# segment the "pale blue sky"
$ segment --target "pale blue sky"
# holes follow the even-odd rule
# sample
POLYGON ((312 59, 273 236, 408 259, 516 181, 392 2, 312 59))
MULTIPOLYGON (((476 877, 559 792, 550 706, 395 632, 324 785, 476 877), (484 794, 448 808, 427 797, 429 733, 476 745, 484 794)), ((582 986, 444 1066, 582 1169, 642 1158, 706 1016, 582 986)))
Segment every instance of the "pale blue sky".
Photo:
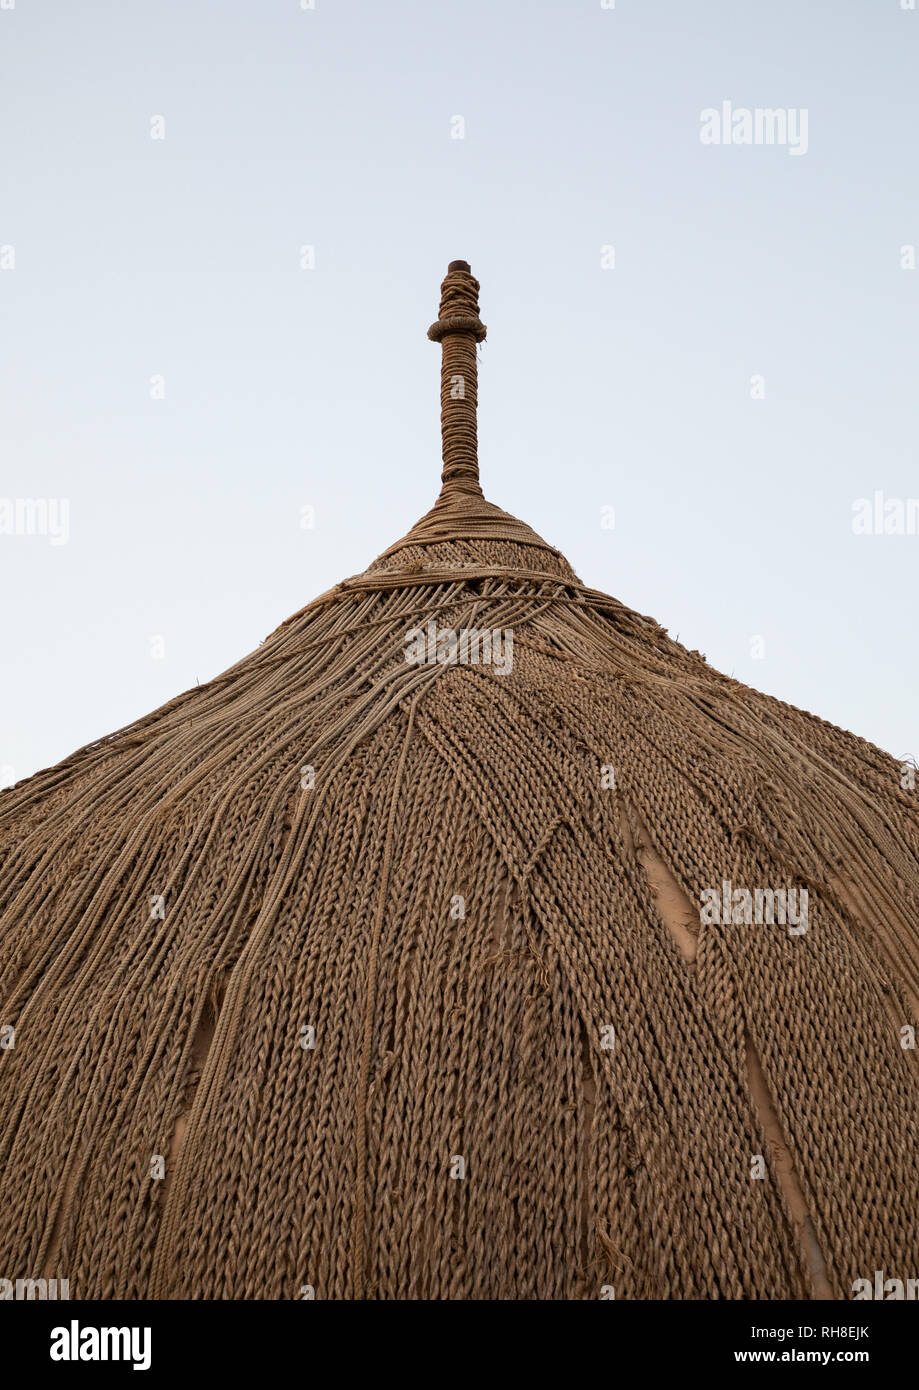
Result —
POLYGON ((0 13, 0 246, 14 246, 15 266, 0 272, 0 499, 68 498, 69 538, 0 534, 3 675, 0 684, 0 769, 22 778, 226 668, 311 597, 365 566, 431 505, 439 483, 439 350, 425 339, 448 260, 466 258, 481 282, 480 461, 485 493, 562 549, 582 579, 656 619, 720 669, 871 739, 901 758, 917 755, 919 535, 854 536, 852 502, 866 496, 917 498, 918 272, 900 269, 901 246, 919 243, 919 15, 894 0, 698 0, 555 3, 473 0, 460 4, 263 0, 125 0, 80 4, 20 0, 0 13), (808 148, 702 145, 699 113, 721 105, 807 109, 808 148), (300 269, 300 246, 315 246, 315 270, 300 269), (302 506, 315 506, 315 529, 300 528, 302 506), (165 377, 165 400, 150 399, 153 376, 165 377), (765 399, 750 399, 752 376, 764 377, 765 399), (612 245, 616 269, 601 269, 601 247, 612 245), (165 140, 150 139, 153 117, 165 118, 165 140), (602 507, 615 507, 615 529, 601 529, 602 507), (465 139, 450 138, 453 116, 465 118, 465 139), (151 638, 163 636, 165 659, 152 658, 151 638))

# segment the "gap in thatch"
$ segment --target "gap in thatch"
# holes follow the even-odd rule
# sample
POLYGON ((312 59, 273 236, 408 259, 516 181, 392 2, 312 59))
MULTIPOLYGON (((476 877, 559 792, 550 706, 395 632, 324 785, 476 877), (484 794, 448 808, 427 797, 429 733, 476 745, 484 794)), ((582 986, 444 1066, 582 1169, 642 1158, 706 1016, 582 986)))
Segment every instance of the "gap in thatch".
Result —
POLYGON ((166 1153, 166 1172, 160 1197, 161 1203, 165 1203, 180 1157, 194 1100, 215 1034, 218 1020, 225 996, 226 980, 222 978, 214 982, 202 1009, 191 1040, 187 1078, 183 1108, 175 1122, 166 1153))
POLYGON ((620 824, 626 843, 646 875, 657 910, 673 938, 686 964, 692 965, 697 953, 699 913, 664 860, 654 847, 647 828, 630 802, 624 801, 620 814, 620 824))
POLYGON ((491 915, 489 934, 483 955, 478 963, 480 967, 496 965, 506 959, 512 952, 512 925, 513 915, 520 912, 520 898, 518 886, 510 880, 506 868, 502 865, 498 873, 491 915))
POLYGON ((828 1278, 826 1263, 785 1136, 780 1123, 758 1054, 749 1033, 745 1031, 745 1048, 749 1089, 770 1153, 771 1165, 792 1216, 799 1245, 809 1268, 816 1298, 830 1301, 835 1297, 828 1278))

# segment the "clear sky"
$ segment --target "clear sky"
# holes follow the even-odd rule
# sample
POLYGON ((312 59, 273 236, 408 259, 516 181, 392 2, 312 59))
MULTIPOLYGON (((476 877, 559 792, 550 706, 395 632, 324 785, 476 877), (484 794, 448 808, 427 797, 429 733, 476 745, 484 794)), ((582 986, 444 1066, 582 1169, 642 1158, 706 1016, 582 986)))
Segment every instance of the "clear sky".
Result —
POLYGON ((28 775, 228 667, 313 596, 364 567, 431 505, 439 484, 439 349, 425 339, 449 259, 468 259, 481 285, 480 464, 485 493, 562 549, 582 579, 656 619, 721 670, 873 740, 899 758, 917 756, 919 538, 905 505, 918 497, 919 275, 906 248, 919 245, 919 13, 905 0, 615 0, 526 0, 317 0, 313 10, 294 0, 0 0, 0 605, 0 773, 5 782, 28 775), (790 113, 783 143, 708 143, 714 117, 739 138, 759 108, 790 113), (856 534, 852 507, 879 492, 891 534, 856 534), (47 505, 28 535, 24 498, 47 505))

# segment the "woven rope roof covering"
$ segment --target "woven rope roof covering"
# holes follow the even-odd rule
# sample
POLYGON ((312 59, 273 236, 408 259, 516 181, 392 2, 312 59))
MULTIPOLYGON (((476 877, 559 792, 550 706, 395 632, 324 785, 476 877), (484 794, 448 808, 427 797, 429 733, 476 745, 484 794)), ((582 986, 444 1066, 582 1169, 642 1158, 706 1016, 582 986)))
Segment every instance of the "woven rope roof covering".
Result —
POLYGON ((581 584, 562 557, 522 523, 486 503, 479 489, 475 434, 478 285, 463 262, 451 264, 432 337, 443 345, 444 488, 432 512, 365 572, 312 602, 232 669, 0 797, 0 1271, 19 1277, 68 1277, 73 1297, 298 1298, 308 1286, 321 1298, 592 1298, 849 1297, 855 1278, 919 1274, 919 1052, 902 1045, 919 1007, 919 823, 895 761, 864 741, 715 672, 651 621, 581 584), (513 632, 513 665, 406 661, 406 632, 437 629, 513 632), (699 904, 728 880, 728 895, 779 890, 798 894, 798 924, 703 921, 699 904))

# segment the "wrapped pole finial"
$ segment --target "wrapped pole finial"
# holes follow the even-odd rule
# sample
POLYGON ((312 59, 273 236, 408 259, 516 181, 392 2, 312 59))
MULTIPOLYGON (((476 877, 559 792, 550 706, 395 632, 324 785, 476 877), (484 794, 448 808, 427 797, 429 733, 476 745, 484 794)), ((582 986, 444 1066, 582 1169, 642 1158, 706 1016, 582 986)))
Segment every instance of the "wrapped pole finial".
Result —
POLYGON ((428 330, 428 338, 442 344, 441 395, 442 450, 443 463, 442 480, 444 492, 465 493, 481 496, 478 471, 476 411, 477 407, 477 374, 476 345, 486 337, 486 328, 479 318, 478 309, 479 282, 472 276, 469 265, 464 261, 452 261, 442 285, 439 318, 428 330))

